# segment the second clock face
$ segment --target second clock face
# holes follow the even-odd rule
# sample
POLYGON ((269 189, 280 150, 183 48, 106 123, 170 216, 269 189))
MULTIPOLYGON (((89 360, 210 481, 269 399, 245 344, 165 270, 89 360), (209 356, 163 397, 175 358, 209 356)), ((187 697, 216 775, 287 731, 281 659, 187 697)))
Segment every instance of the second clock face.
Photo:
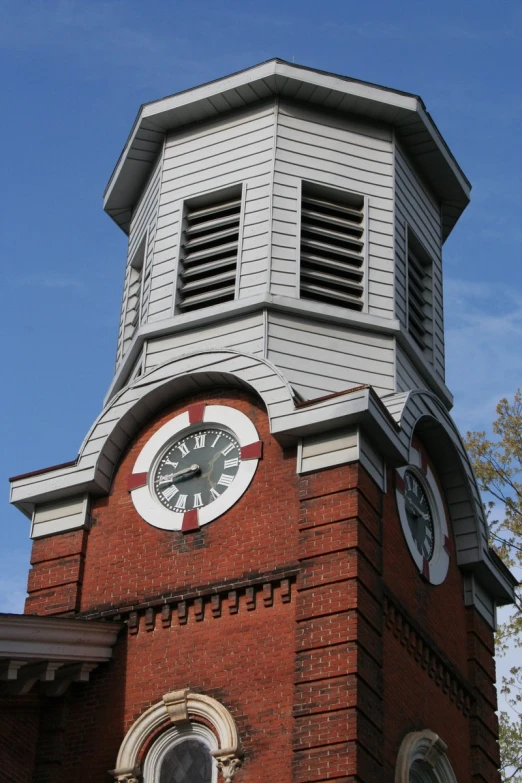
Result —
POLYGON ((181 437, 170 445, 160 458, 152 476, 152 490, 161 504, 172 511, 181 512, 203 508, 218 499, 232 484, 238 471, 241 458, 240 445, 234 436, 224 429, 213 427, 201 427, 181 437))
POLYGON ((432 512, 426 491, 417 475, 412 470, 406 470, 404 474, 404 497, 405 511, 412 537, 419 554, 429 562, 433 556, 435 531, 432 512))

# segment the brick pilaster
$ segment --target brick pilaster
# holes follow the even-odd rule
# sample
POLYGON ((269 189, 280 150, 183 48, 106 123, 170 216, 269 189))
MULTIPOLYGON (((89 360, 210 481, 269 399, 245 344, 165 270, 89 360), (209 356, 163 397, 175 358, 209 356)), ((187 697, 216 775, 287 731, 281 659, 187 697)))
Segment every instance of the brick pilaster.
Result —
POLYGON ((499 783, 501 778, 498 769, 500 762, 498 740, 498 720, 496 714, 497 704, 495 684, 494 645, 493 632, 472 606, 466 610, 468 660, 468 678, 473 688, 474 700, 470 717, 471 763, 472 783, 499 783))
POLYGON ((380 494, 360 466, 352 465, 303 477, 300 486, 299 548, 300 574, 298 578, 296 611, 297 633, 294 710, 293 770, 296 783, 327 780, 344 780, 373 781, 380 779, 382 744, 382 644, 381 533, 380 494))
POLYGON ((79 609, 82 580, 88 531, 84 529, 80 529, 35 540, 33 545, 28 583, 28 595, 25 606, 25 613, 45 615, 56 614, 72 614, 79 609))

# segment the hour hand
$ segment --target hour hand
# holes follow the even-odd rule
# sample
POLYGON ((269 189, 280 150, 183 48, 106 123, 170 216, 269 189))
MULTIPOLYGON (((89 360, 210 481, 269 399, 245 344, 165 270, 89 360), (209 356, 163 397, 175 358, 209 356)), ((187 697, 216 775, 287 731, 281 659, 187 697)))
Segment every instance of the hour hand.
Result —
POLYGON ((193 475, 199 471, 200 469, 199 465, 195 464, 188 467, 160 478, 160 485, 171 483, 176 480, 180 478, 184 478, 193 475))

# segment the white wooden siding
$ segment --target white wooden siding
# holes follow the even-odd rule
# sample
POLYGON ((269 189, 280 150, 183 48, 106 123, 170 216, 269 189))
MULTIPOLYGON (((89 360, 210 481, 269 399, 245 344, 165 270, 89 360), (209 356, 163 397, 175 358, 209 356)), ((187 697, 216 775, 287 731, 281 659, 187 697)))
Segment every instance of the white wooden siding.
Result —
POLYGON ((157 321, 171 316, 173 312, 183 205, 186 199, 233 185, 241 184, 245 191, 244 200, 243 232, 240 242, 241 251, 238 266, 240 270, 239 297, 247 297, 266 290, 267 283, 270 186, 273 156, 273 134, 274 108, 270 105, 237 114, 227 120, 205 124, 204 128, 192 128, 172 133, 166 139, 157 230, 155 239, 148 321, 157 321))
POLYGON ((405 392, 416 389, 424 389, 428 386, 400 345, 396 345, 396 386, 397 392, 405 392))
POLYGON ((396 247, 396 315, 407 329, 407 234, 408 226, 412 230, 432 260, 433 332, 433 351, 432 362, 433 368, 440 380, 445 381, 444 359, 442 268, 442 230, 440 206, 423 184, 399 146, 396 144, 395 155, 396 247))
POLYGON ((268 318, 267 356, 282 372, 296 390, 307 400, 333 392, 341 391, 363 384, 370 384, 382 395, 394 390, 394 355, 393 338, 348 327, 270 312, 268 318))
POLYGON ((298 266, 300 219, 300 181, 305 180, 348 190, 368 197, 367 233, 364 239, 368 249, 369 272, 364 284, 368 294, 368 312, 385 317, 393 316, 393 152, 389 130, 296 105, 282 102, 278 114, 276 155, 275 159, 272 237, 272 259, 270 289, 273 294, 298 297, 298 266))
POLYGON ((264 346, 264 320, 262 312, 251 315, 233 319, 153 340, 148 341, 145 362, 145 371, 165 362, 174 360, 186 353, 210 349, 233 348, 243 353, 263 356, 264 346))
POLYGON ((386 462, 379 450, 374 447, 362 429, 359 429, 359 459, 362 465, 378 486, 382 491, 386 492, 386 462))
POLYGON ((341 464, 356 461, 359 453, 358 444, 358 432, 356 427, 344 427, 342 429, 311 436, 300 441, 298 452, 297 473, 303 473, 319 470, 341 464))
POLYGON ((82 527, 88 523, 88 496, 79 496, 38 506, 34 509, 32 521, 31 536, 34 539, 82 527))
POLYGON ((134 210, 130 227, 126 269, 118 338, 117 355, 116 363, 118 364, 125 352, 130 340, 124 338, 125 318, 127 303, 127 297, 131 273, 131 264, 135 254, 143 238, 147 235, 147 244, 145 248, 142 277, 141 312, 141 322, 146 321, 150 292, 151 269, 160 189, 161 169, 161 158, 157 163, 139 201, 134 210))
POLYGON ((381 455, 375 450, 362 430, 355 426, 345 427, 325 432, 302 439, 299 443, 297 459, 297 473, 304 473, 324 469, 342 464, 359 461, 380 488, 384 491, 386 482, 385 477, 386 471, 385 462, 381 455))

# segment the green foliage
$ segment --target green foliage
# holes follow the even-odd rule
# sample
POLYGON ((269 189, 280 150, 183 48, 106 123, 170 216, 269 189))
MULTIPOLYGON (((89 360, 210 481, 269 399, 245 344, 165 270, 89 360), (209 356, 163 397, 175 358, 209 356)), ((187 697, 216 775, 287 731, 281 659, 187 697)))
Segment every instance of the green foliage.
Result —
MULTIPOLYGON (((468 432, 466 439, 466 444, 481 490, 489 497, 485 505, 488 519, 491 546, 508 566, 515 569, 522 568, 522 393, 519 388, 512 401, 502 398, 496 407, 497 417, 493 424, 494 440, 487 439, 485 432, 468 432)), ((511 714, 504 711, 499 713, 502 780, 506 783, 522 783, 522 667, 512 667, 509 677, 503 677, 501 690, 511 708, 511 714)), ((522 647, 522 593, 518 587, 515 608, 508 621, 499 626, 496 640, 497 654, 503 655, 509 647, 522 647)))

